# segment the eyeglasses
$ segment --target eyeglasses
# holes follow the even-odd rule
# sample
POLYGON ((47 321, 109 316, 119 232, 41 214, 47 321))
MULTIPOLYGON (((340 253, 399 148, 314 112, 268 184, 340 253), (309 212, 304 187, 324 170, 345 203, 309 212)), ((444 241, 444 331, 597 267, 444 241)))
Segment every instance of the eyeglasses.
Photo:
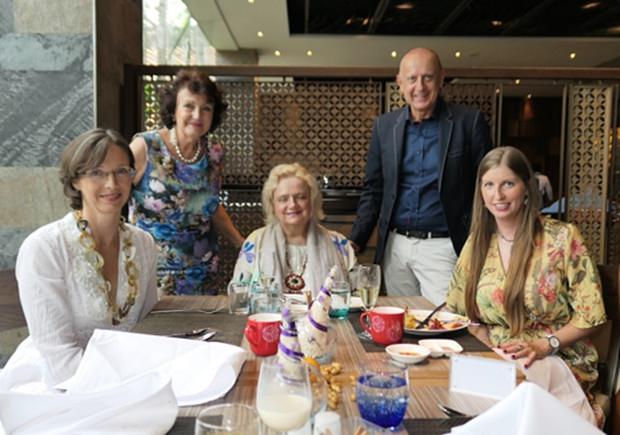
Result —
POLYGON ((105 171, 101 169, 93 169, 84 172, 81 174, 91 179, 92 181, 101 182, 101 183, 106 182, 109 176, 113 175, 115 179, 119 182, 127 182, 133 180, 136 172, 133 168, 129 167, 122 167, 112 171, 105 171))

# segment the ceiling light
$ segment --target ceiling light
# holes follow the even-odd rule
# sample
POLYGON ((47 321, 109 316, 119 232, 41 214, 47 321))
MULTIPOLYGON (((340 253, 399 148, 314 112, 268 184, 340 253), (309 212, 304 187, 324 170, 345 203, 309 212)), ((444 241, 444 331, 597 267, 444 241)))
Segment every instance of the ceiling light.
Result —
POLYGON ((262 31, 258 31, 257 34, 258 37, 261 38, 264 36, 264 35, 262 31))
POLYGON ((576 58, 576 54, 575 52, 571 52, 569 55, 570 59, 573 60, 576 58))
POLYGON ((351 17, 352 18, 348 18, 345 23, 347 25, 351 25, 353 22, 353 18, 351 17))
POLYGON ((394 58, 396 58, 398 55, 397 51, 393 50, 391 53, 391 57, 394 58))
POLYGON ((620 34, 620 26, 613 26, 615 27, 610 27, 606 29, 606 32, 609 34, 620 34))
POLYGON ((369 18, 367 17, 365 18, 364 19, 362 23, 362 25, 367 26, 369 22, 369 18))
POLYGON ((501 27, 503 24, 504 23, 500 20, 492 20, 491 23, 492 26, 497 27, 501 27))
POLYGON ((518 85, 520 84, 520 79, 515 79, 514 82, 517 86, 518 85))
POLYGON ((454 55, 456 58, 460 58, 461 57, 461 53, 460 51, 456 51, 454 54, 454 55))
POLYGON ((588 2, 582 5, 581 8, 585 10, 592 9, 597 7, 600 6, 601 2, 599 1, 591 1, 593 2, 588 2))
POLYGON ((530 93, 527 94, 527 99, 532 99, 532 94, 530 93))
POLYGON ((274 53, 275 56, 281 56, 281 54, 280 50, 275 50, 274 53))
POLYGON ((313 55, 313 51, 311 50, 307 50, 306 54, 308 55, 306 56, 310 56, 309 57, 313 55))
POLYGON ((410 10, 414 8, 414 4, 411 2, 404 2, 395 6, 395 9, 402 10, 410 10))
POLYGON ((254 4, 255 0, 248 0, 248 3, 253 4, 254 4))
POLYGON ((500 88, 496 88, 495 91, 496 94, 500 94, 500 88))

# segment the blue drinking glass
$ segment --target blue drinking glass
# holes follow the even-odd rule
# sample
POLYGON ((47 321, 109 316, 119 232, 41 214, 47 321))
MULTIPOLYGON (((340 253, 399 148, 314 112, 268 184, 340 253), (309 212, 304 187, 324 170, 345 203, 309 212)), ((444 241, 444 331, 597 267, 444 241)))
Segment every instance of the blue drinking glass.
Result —
POLYGON ((408 374, 407 370, 385 365, 377 365, 363 368, 356 387, 357 404, 361 417, 366 420, 389 430, 398 430, 398 426, 402 423, 407 409, 409 395, 408 374))

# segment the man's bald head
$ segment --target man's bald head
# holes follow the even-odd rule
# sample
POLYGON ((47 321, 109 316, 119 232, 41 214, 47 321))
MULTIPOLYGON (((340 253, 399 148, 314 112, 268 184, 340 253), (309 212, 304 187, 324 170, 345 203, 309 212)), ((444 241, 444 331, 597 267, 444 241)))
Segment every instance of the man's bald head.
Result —
POLYGON ((410 61, 413 58, 430 58, 436 67, 437 71, 443 71, 443 67, 440 60, 439 55, 433 50, 428 48, 422 47, 418 47, 409 50, 405 55, 403 55, 399 64, 399 74, 403 67, 403 65, 410 61))

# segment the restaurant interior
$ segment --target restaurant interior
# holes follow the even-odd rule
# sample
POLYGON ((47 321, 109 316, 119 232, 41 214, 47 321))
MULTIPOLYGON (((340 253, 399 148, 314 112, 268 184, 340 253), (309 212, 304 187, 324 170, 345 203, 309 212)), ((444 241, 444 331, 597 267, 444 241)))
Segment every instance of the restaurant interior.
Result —
MULTIPOLYGON (((325 214, 323 226, 346 235, 350 234, 363 188, 367 152, 375 118, 406 105, 395 79, 401 57, 412 47, 429 47, 438 53, 446 73, 441 93, 447 102, 479 108, 489 125, 494 146, 516 146, 529 160, 536 171, 547 176, 554 190, 546 200, 541 213, 577 225, 600 273, 608 323, 594 339, 599 356, 599 382, 597 386, 606 416, 605 433, 620 434, 620 401, 618 379, 620 355, 620 110, 620 2, 612 0, 526 0, 515 2, 480 0, 183 0, 182 4, 212 47, 214 63, 195 66, 208 73, 224 93, 228 108, 223 122, 211 139, 225 144, 226 156, 221 199, 236 226, 244 236, 264 224, 260 190, 274 165, 299 161, 319 180, 325 214)), ((32 120, 51 126, 49 139, 39 139, 41 130, 0 109, 2 167, 0 194, 0 235, 7 249, 0 261, 0 335, 0 366, 4 365, 19 342, 28 336, 14 274, 18 246, 33 229, 67 213, 55 170, 61 149, 73 136, 95 125, 110 125, 128 139, 138 132, 160 128, 160 92, 173 81, 180 64, 147 64, 143 61, 142 10, 147 0, 79 0, 80 7, 72 11, 68 0, 59 2, 66 22, 55 29, 35 17, 33 2, 14 0, 7 12, 1 13, 0 45, 14 50, 0 55, 0 83, 11 89, 1 102, 14 106, 21 91, 28 96, 20 114, 36 113, 32 120), (37 85, 29 91, 24 84, 34 82, 80 96, 71 101, 58 94, 57 117, 36 108, 37 85), (84 55, 50 54, 45 42, 49 42, 84 55), (30 208, 44 207, 43 213, 13 212, 24 200, 30 208), (40 60, 25 61, 18 51, 29 52, 40 60), (34 179, 22 184, 23 176, 34 179)), ((155 310, 174 313, 148 316, 133 331, 161 335, 215 327, 215 340, 243 347, 249 354, 243 363, 230 356, 235 371, 232 386, 208 404, 253 403, 267 365, 244 336, 246 316, 216 317, 228 312, 226 292, 240 250, 221 237, 220 267, 215 284, 222 294, 211 297, 170 296, 161 300, 155 310)), ((452 390, 450 376, 457 377, 454 360, 444 356, 415 365, 404 365, 410 391, 405 420, 394 433, 445 433, 492 407, 500 396, 474 392, 475 400, 452 390), (458 409, 454 414, 439 409, 439 405, 458 409)), ((359 313, 350 312, 347 320, 336 320, 331 344, 335 350, 312 376, 327 377, 325 397, 339 397, 330 409, 348 423, 359 416, 354 376, 363 360, 376 364, 385 356, 384 346, 360 339, 359 313)), ((194 433, 195 418, 204 407, 188 393, 169 434, 194 433)), ((431 310, 434 306, 420 297, 392 298, 383 289, 378 305, 431 310)), ((493 351, 458 341, 465 354, 493 359, 493 351)), ((357 262, 372 263, 377 241, 376 230, 357 262)), ((523 371, 516 370, 513 381, 525 384, 523 371)), ((540 415, 523 413, 520 418, 536 420, 540 415)), ((0 423, 6 405, 0 398, 0 423)), ((416 334, 403 342, 417 344, 416 334)), ((312 434, 300 431, 262 433, 312 434)), ((42 15, 60 13, 46 9, 42 15)), ((206 365, 216 373, 221 367, 206 365)))

